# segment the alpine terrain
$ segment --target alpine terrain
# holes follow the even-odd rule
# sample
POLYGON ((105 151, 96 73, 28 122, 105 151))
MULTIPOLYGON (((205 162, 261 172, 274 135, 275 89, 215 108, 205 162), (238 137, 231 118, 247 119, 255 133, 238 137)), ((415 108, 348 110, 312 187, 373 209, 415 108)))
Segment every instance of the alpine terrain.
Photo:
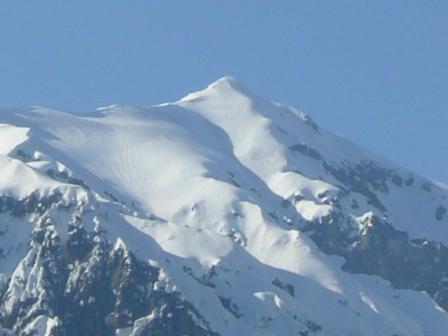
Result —
POLYGON ((0 109, 0 336, 150 336, 237 336, 242 335, 273 336, 446 336, 448 328, 448 187, 395 165, 316 125, 310 117, 294 108, 259 97, 228 76, 177 101, 146 108, 113 105, 80 115, 43 107, 25 109, 0 109))

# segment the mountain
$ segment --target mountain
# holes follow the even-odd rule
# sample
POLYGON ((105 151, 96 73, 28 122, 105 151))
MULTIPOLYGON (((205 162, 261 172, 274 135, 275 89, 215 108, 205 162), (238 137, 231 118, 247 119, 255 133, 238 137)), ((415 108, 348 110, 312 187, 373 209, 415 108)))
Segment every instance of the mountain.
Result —
POLYGON ((344 335, 427 336, 445 335, 448 328, 448 188, 395 165, 322 128, 308 116, 292 107, 263 99, 227 76, 177 101, 146 108, 111 105, 86 114, 75 114, 44 107, 0 110, 0 335, 72 336, 76 335, 165 336, 271 335, 328 336, 344 335))

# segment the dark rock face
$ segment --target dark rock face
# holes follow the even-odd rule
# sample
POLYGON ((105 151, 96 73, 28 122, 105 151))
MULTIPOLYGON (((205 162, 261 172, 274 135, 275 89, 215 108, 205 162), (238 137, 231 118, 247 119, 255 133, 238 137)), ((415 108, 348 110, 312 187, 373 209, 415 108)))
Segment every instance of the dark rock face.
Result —
POLYGON ((46 173, 48 176, 57 181, 58 181, 75 185, 78 185, 86 189, 90 189, 88 187, 82 179, 76 178, 71 176, 67 173, 63 171, 62 172, 56 171, 52 169, 48 169, 46 173))
POLYGON ((275 278, 272 282, 273 285, 279 288, 284 290, 290 294, 293 299, 295 296, 295 287, 292 285, 284 282, 277 278, 275 278))
POLYGON ((36 213, 42 215, 46 211, 58 203, 62 201, 62 194, 55 192, 51 196, 45 197, 40 197, 35 193, 30 194, 29 196, 21 200, 17 200, 11 197, 5 196, 0 196, 0 213, 5 213, 9 214, 14 217, 22 218, 31 213, 36 213))
MULTIPOLYGON (((26 198, 19 200, 6 196, 0 196, 0 214, 6 214, 15 218, 24 219, 27 215, 34 214, 41 216, 50 209, 54 207, 67 208, 63 205, 62 196, 60 193, 56 192, 47 197, 41 197, 36 193, 32 193, 26 198)), ((0 238, 8 233, 8 224, 4 225, 0 225, 0 238)), ((0 263, 2 258, 6 257, 10 251, 4 248, 0 247, 0 263)), ((0 282, 0 291, 2 285, 0 282)))
POLYGON ((229 312, 236 318, 241 318, 243 315, 239 312, 239 308, 235 303, 234 304, 230 298, 227 298, 219 296, 219 300, 224 309, 225 309, 229 312))
POLYGON ((323 159, 320 153, 316 150, 310 147, 305 144, 298 144, 291 146, 290 149, 295 152, 298 152, 313 159, 317 160, 321 160, 323 159))
POLYGON ((389 191, 387 181, 398 187, 409 186, 414 183, 414 177, 411 175, 403 177, 397 172, 391 169, 387 169, 377 166, 374 162, 367 160, 362 161, 354 165, 347 162, 335 163, 326 161, 319 151, 305 144, 298 144, 288 147, 292 153, 298 153, 302 155, 321 162, 324 169, 338 181, 343 185, 345 190, 362 194, 367 197, 368 203, 374 206, 382 212, 386 211, 386 207, 381 202, 375 192, 388 193, 389 191))
MULTIPOLYGON (((46 198, 33 193, 21 200, 5 196, 0 196, 0 212, 20 220, 33 216, 36 222, 25 256, 19 263, 8 281, 0 283, 0 336, 16 335, 23 336, 40 335, 65 336, 84 334, 89 335, 108 336, 122 330, 128 335, 136 336, 171 335, 213 336, 218 335, 210 330, 207 323, 193 305, 183 299, 179 293, 166 291, 160 277, 161 270, 137 259, 120 240, 113 244, 107 239, 107 233, 99 228, 87 233, 80 218, 75 214, 79 212, 78 205, 65 203, 61 194, 56 192, 46 198), (75 220, 69 224, 62 240, 59 227, 48 215, 53 209, 67 214, 75 220)), ((8 251, 0 250, 0 260, 7 256, 8 251)), ((63 180, 68 176, 57 176, 63 180)), ((0 236, 7 233, 0 230, 0 236)))
POLYGON ((445 207, 441 205, 436 209, 436 219, 440 221, 444 219, 444 218, 447 214, 448 213, 448 209, 445 207))
POLYGON ((392 286, 397 289, 409 289, 427 292, 443 309, 448 310, 448 248, 441 243, 420 239, 411 240, 407 233, 399 231, 376 216, 371 217, 367 219, 363 229, 358 234, 340 229, 347 226, 343 224, 344 218, 336 214, 321 223, 308 223, 304 229, 318 246, 326 253, 341 256, 345 258, 344 270, 353 273, 359 273, 379 276, 391 282, 392 286))
POLYGON ((178 293, 169 293, 155 285, 159 280, 160 269, 151 266, 147 263, 139 260, 119 240, 112 246, 104 232, 98 228, 88 234, 80 223, 69 226, 67 239, 63 243, 56 229, 56 225, 49 220, 39 224, 34 231, 29 246, 28 253, 18 266, 0 296, 0 335, 40 335, 42 330, 50 335, 59 336, 77 335, 81 332, 86 335, 109 336, 122 329, 129 330, 129 334, 139 336, 152 335, 196 335, 200 336, 215 335, 193 306, 183 300, 178 293), (38 331, 34 326, 38 321, 47 321, 45 328, 38 331), (201 327, 194 321, 201 321, 201 327))
POLYGON ((369 203, 381 211, 385 211, 386 209, 384 205, 380 201, 374 191, 379 191, 385 193, 389 191, 386 183, 390 176, 394 176, 396 181, 397 177, 393 172, 375 166, 372 162, 364 161, 353 167, 349 165, 345 166, 341 166, 331 165, 324 162, 324 166, 326 170, 351 191, 359 193, 367 197, 369 203))
MULTIPOLYGON (((372 216, 359 232, 344 213, 336 199, 326 203, 333 205, 335 211, 315 222, 308 222, 300 229, 306 232, 323 252, 344 257, 345 261, 343 268, 347 272, 377 275, 391 282, 395 289, 409 289, 426 292, 441 306, 448 311, 448 248, 442 244, 424 239, 411 240, 407 233, 396 230, 386 219, 381 219, 377 216, 372 216)), ((412 173, 402 177, 396 170, 382 168, 369 161, 362 161, 355 165, 343 162, 336 164, 325 161, 322 155, 314 149, 302 144, 298 144, 290 147, 291 151, 308 157, 321 162, 325 170, 340 183, 341 193, 337 198, 342 198, 351 193, 358 193, 366 197, 368 203, 378 209, 381 213, 386 214, 387 210, 378 197, 379 194, 388 194, 391 186, 400 188, 412 186, 416 182, 412 173)), ((435 209, 435 218, 439 221, 443 221, 448 214, 448 210, 445 206, 441 205, 435 209)), ((427 182, 420 187, 430 193, 434 186, 427 182)), ((351 209, 359 209, 359 204, 352 200, 351 209)))

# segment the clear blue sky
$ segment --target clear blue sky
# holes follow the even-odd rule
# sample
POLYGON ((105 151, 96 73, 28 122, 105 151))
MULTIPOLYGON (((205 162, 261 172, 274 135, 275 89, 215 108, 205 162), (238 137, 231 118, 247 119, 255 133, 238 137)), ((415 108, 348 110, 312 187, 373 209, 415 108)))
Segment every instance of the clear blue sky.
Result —
POLYGON ((305 111, 321 125, 424 175, 448 182, 448 1, 378 0, 327 1, 209 0, 196 1, 144 0, 79 0, 75 1, 49 0, 2 0, 0 8, 0 107, 15 106, 47 105, 75 111, 83 111, 114 103, 145 106, 176 99, 226 74, 233 75, 248 87, 264 96, 293 105, 305 111))

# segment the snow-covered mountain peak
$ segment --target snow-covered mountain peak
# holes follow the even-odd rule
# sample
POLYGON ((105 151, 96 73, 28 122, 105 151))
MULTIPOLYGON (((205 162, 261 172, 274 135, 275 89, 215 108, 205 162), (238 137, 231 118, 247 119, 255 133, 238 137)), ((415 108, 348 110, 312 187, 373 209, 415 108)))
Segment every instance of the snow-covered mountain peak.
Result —
POLYGON ((80 334, 76 324, 86 320, 85 328, 101 326, 101 332, 89 334, 139 336, 154 334, 172 335, 165 330, 181 327, 175 333, 195 336, 238 335, 306 335, 310 336, 381 335, 443 336, 448 326, 448 315, 435 302, 448 310, 448 230, 448 192, 431 182, 365 151, 349 141, 320 128, 306 115, 295 108, 258 97, 231 77, 225 77, 176 102, 143 108, 112 105, 83 116, 45 108, 0 111, 0 294, 0 336, 5 328, 17 334, 23 330, 40 336, 39 325, 63 326, 70 336, 80 334), (58 285, 54 293, 47 279, 58 285), (108 285, 100 289, 94 286, 98 283, 108 285), (67 305, 67 311, 57 309, 67 305))
POLYGON ((226 75, 216 80, 208 85, 208 88, 215 88, 221 86, 229 86, 234 88, 235 89, 240 86, 239 82, 238 81, 235 77, 228 75, 226 75))
POLYGON ((201 90, 194 92, 190 93, 184 97, 180 100, 181 102, 190 101, 205 100, 228 99, 234 99, 243 98, 251 100, 255 99, 255 95, 237 80, 233 77, 229 76, 225 76, 208 85, 207 87, 201 90))
POLYGON ((231 76, 224 76, 213 82, 207 86, 206 90, 211 91, 211 90, 220 91, 231 91, 239 93, 242 93, 247 92, 247 89, 235 78, 231 76))

